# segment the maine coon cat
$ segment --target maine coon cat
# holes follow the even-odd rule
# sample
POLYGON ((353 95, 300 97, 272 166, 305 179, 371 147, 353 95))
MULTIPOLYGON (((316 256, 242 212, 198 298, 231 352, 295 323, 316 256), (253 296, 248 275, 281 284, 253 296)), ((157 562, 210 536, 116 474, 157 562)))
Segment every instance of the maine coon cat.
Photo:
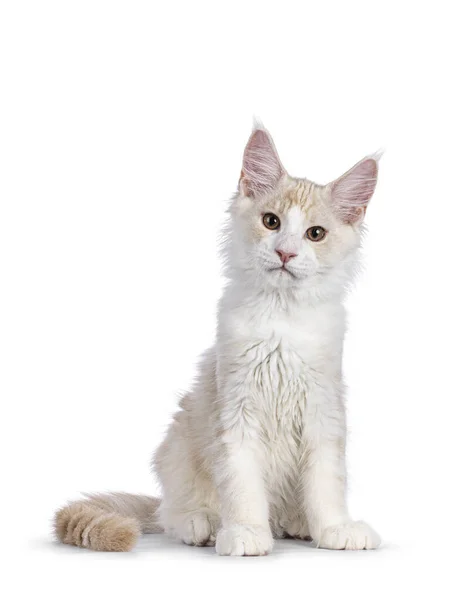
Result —
POLYGON ((333 549, 371 549, 380 545, 380 537, 364 522, 351 520, 346 505, 346 422, 341 367, 345 320, 343 300, 357 262, 364 214, 375 189, 378 169, 378 156, 364 158, 345 174, 326 186, 290 176, 284 169, 268 131, 257 124, 245 148, 238 190, 231 203, 224 248, 228 281, 219 305, 216 344, 202 357, 198 377, 191 390, 182 399, 164 441, 154 455, 154 466, 162 486, 162 499, 126 494, 95 495, 62 508, 55 517, 55 534, 63 542, 97 550, 129 551, 140 533, 164 531, 190 545, 214 545, 220 555, 264 555, 271 551, 274 538, 289 537, 314 540, 318 547, 333 549))

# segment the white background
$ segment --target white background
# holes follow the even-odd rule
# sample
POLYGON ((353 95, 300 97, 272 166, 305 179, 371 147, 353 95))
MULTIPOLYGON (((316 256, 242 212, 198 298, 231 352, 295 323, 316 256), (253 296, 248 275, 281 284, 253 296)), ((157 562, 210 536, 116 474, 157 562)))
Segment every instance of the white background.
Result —
POLYGON ((293 597, 382 598, 408 597, 413 592, 444 598, 448 554, 448 362, 449 158, 448 21, 445 2, 263 2, 14 1, 2 1, 0 12, 0 250, 2 525, 0 586, 9 589, 4 597, 87 598, 190 597, 293 597), (272 133, 285 166, 293 173, 325 184, 365 155, 384 146, 379 185, 367 217, 366 270, 349 300, 349 329, 345 351, 345 370, 348 384, 350 499, 353 516, 366 519, 383 535, 384 545, 378 552, 330 552, 292 541, 278 542, 273 556, 254 560, 217 557, 212 549, 194 549, 150 535, 131 554, 100 554, 61 546, 51 541, 50 522, 54 509, 83 491, 121 490, 156 494, 158 485, 149 473, 149 456, 160 441, 176 405, 178 391, 188 388, 198 354, 214 340, 215 306, 222 287, 216 240, 228 198, 234 192, 253 115, 259 115, 272 133))

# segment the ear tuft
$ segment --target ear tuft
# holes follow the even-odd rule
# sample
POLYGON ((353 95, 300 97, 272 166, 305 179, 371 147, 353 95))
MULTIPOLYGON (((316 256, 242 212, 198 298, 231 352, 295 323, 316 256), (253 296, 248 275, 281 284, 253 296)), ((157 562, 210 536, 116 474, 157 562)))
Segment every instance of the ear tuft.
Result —
POLYGON ((339 178, 330 184, 331 192, 331 198, 333 207, 339 216, 345 223, 352 224, 361 222, 364 217, 367 206, 375 190, 378 173, 378 161, 381 155, 377 154, 370 157, 366 157, 339 178))
POLYGON ((255 197, 266 193, 275 188, 280 179, 285 172, 277 153, 275 146, 269 133, 259 123, 255 123, 255 128, 248 141, 244 153, 243 162, 240 180, 240 189, 243 194, 250 197, 255 197))

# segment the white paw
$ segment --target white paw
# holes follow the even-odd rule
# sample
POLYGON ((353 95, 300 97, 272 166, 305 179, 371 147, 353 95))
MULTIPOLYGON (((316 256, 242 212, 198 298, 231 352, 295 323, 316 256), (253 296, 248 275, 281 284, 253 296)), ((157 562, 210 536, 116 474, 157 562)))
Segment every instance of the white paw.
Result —
POLYGON ((220 530, 217 536, 216 547, 216 552, 221 555, 234 556, 255 556, 266 555, 272 550, 273 544, 273 539, 270 530, 262 527, 238 525, 233 526, 220 530))
POLYGON ((323 530, 318 541, 318 546, 322 548, 333 549, 353 550, 372 549, 376 548, 380 545, 381 541, 379 536, 369 525, 362 521, 351 521, 340 525, 329 527, 323 530))
POLYGON ((220 522, 219 517, 210 511, 204 510, 200 510, 191 513, 184 518, 177 528, 177 534, 185 544, 197 546, 214 545, 217 531, 220 522))

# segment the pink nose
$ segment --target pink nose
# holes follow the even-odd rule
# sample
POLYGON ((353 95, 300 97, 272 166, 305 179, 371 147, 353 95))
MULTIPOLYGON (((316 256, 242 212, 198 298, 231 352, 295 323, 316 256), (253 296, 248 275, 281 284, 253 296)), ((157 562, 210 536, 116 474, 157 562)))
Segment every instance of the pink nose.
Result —
POLYGON ((296 257, 297 255, 298 254, 285 252, 284 251, 276 249, 275 251, 279 256, 283 264, 285 264, 291 260, 291 259, 296 257))

